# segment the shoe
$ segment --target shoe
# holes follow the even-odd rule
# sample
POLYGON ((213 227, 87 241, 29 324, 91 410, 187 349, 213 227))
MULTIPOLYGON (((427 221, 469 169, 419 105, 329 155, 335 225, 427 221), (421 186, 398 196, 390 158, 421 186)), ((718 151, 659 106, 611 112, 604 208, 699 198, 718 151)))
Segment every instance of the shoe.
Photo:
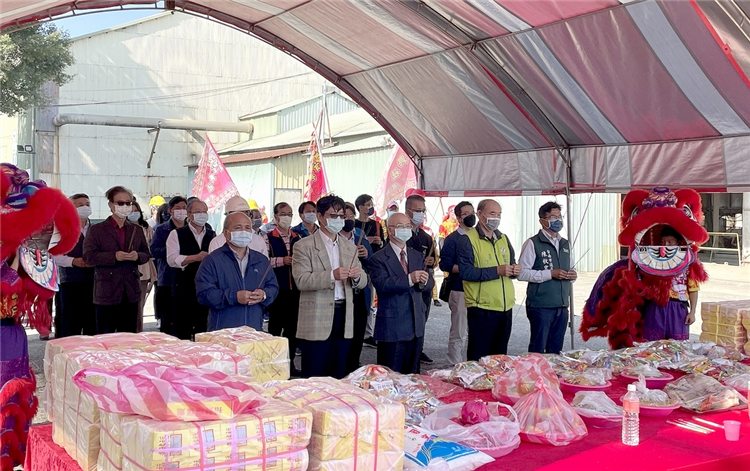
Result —
POLYGON ((160 329, 161 327, 161 319, 157 319, 156 322, 156 329, 160 329))
POLYGON ((438 300, 436 298, 433 303, 435 307, 442 307, 442 303, 438 300))
POLYGON ((296 348, 295 355, 296 356, 301 356, 301 350, 300 348, 296 348))
POLYGON ((423 363, 428 364, 432 364, 434 361, 423 352, 422 352, 420 356, 420 362, 423 363))
POLYGON ((364 338, 363 345, 368 347, 375 348, 377 347, 377 342, 372 338, 374 337, 369 337, 365 339, 364 338))
POLYGON ((43 341, 46 341, 50 339, 50 335, 46 335, 44 336, 40 336, 39 339, 43 341))

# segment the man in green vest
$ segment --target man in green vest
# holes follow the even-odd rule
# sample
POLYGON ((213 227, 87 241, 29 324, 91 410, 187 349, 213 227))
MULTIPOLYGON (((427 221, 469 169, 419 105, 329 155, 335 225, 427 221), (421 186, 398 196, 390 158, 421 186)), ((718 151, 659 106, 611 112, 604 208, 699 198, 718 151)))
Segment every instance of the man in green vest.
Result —
POLYGON ((571 268, 569 241, 558 235, 563 226, 560 204, 549 202, 540 207, 539 214, 541 229, 536 235, 527 240, 523 247, 519 260, 522 267, 518 280, 527 281, 526 313, 530 323, 531 333, 529 352, 558 354, 562 349, 567 321, 571 284, 578 276, 571 268))
POLYGON ((512 278, 521 273, 521 266, 516 264, 514 250, 506 235, 499 231, 502 207, 494 200, 487 199, 481 201, 477 207, 478 225, 466 233, 459 243, 458 254, 459 273, 463 281, 467 311, 468 337, 467 357, 469 361, 493 354, 506 354, 512 326, 512 309, 515 303, 512 278))

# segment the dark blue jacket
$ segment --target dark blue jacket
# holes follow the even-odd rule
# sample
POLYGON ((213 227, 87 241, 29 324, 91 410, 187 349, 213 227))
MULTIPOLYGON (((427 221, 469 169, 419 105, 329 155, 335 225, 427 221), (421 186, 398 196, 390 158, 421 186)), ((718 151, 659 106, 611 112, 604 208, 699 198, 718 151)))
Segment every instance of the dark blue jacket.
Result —
MULTIPOLYGON (((421 290, 414 284, 410 286, 408 276, 404 271, 400 262, 400 258, 388 243, 385 248, 374 254, 368 263, 369 273, 375 289, 378 295, 378 309, 374 332, 374 339, 378 341, 410 341, 416 337, 424 337, 427 308, 423 292, 431 293, 435 280, 431 277, 425 286, 420 286, 421 290)), ((424 270, 424 258, 420 252, 407 247, 408 271, 424 270)))
POLYGON ((462 236, 457 230, 446 236, 440 255, 439 266, 442 271, 449 274, 449 282, 450 290, 464 292, 462 280, 460 273, 452 273, 453 266, 458 264, 458 255, 459 241, 462 236))
MULTIPOLYGON (((307 237, 312 234, 308 231, 304 224, 304 222, 302 222, 296 226, 292 227, 291 229, 302 238, 307 237)), ((318 231, 318 227, 316 224, 316 228, 314 232, 318 231)))
POLYGON ((263 320, 263 308, 269 306, 278 295, 279 287, 275 276, 268 259, 260 253, 248 249, 248 264, 245 274, 241 274, 239 265, 228 243, 203 258, 195 280, 198 301, 209 308, 208 331, 212 331, 231 327, 248 326, 261 331, 263 320), (238 304, 237 292, 241 290, 252 291, 259 288, 264 290, 267 297, 263 302, 251 306, 238 304))
POLYGON ((151 241, 150 248, 151 255, 154 259, 158 274, 157 281, 157 286, 173 286, 175 275, 177 269, 169 266, 166 259, 167 255, 166 244, 170 232, 176 228, 172 220, 170 220, 157 226, 154 230, 154 234, 151 241))

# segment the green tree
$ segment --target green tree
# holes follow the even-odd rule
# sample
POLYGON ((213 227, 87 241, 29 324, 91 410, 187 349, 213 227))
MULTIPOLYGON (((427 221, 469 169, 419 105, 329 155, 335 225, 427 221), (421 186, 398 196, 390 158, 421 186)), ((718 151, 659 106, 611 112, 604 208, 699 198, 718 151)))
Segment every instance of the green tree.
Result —
POLYGON ((50 97, 46 96, 41 87, 45 82, 52 81, 61 86, 70 81, 73 77, 65 73, 66 68, 74 63, 74 57, 70 49, 71 42, 66 31, 59 29, 52 23, 28 27, 8 34, 0 35, 0 113, 12 116, 28 108, 49 103, 50 97))

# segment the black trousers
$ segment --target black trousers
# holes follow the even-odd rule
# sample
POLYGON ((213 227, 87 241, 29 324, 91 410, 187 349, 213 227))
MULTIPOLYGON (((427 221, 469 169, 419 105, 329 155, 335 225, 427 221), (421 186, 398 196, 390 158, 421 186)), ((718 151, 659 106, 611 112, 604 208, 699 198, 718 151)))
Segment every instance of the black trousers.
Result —
POLYGON ((177 293, 173 293, 173 299, 174 309, 172 312, 173 335, 182 340, 192 340, 194 335, 198 333, 206 332, 208 324, 208 307, 202 305, 198 302, 196 293, 185 290, 177 293))
POLYGON ((95 335, 97 331, 96 307, 93 302, 94 286, 93 282, 68 282, 60 284, 60 289, 56 296, 55 338, 61 338, 76 335, 95 335))
POLYGON ((362 290, 354 294, 353 300, 354 304, 353 335, 346 363, 346 375, 359 368, 360 364, 360 358, 363 346, 369 313, 369 306, 366 305, 364 293, 362 290))
POLYGON ((96 305, 96 333, 101 334, 119 332, 129 332, 136 333, 139 302, 129 303, 126 292, 121 303, 114 305, 96 305))
POLYGON ((174 308, 172 296, 172 286, 160 286, 158 285, 155 287, 154 300, 155 315, 162 320, 161 321, 160 332, 172 335, 173 333, 173 314, 174 308))
POLYGON ((288 339, 290 361, 294 362, 297 346, 297 341, 296 336, 298 320, 300 292, 296 290, 279 291, 279 294, 269 308, 268 333, 275 336, 282 336, 288 339))
POLYGON ((484 309, 476 307, 468 307, 467 312, 468 338, 467 359, 470 361, 479 359, 484 356, 498 354, 507 354, 507 349, 512 327, 512 310, 502 311, 496 311, 484 309))
POLYGON ((424 337, 416 337, 409 341, 386 342, 382 341, 377 341, 377 360, 378 364, 388 367, 397 372, 404 374, 412 374, 419 373, 420 365, 420 355, 422 351, 424 341, 424 337))
POLYGON ((301 375, 306 378, 311 377, 330 376, 339 380, 345 376, 346 361, 352 339, 345 339, 345 301, 335 303, 332 331, 326 340, 320 341, 300 340, 300 347, 302 351, 301 375))

